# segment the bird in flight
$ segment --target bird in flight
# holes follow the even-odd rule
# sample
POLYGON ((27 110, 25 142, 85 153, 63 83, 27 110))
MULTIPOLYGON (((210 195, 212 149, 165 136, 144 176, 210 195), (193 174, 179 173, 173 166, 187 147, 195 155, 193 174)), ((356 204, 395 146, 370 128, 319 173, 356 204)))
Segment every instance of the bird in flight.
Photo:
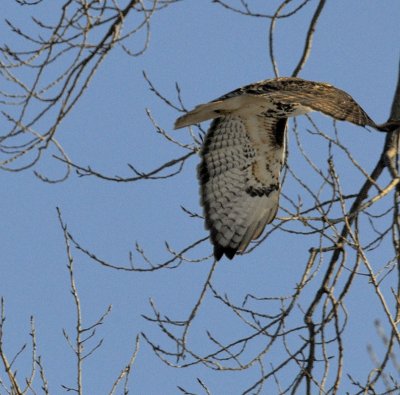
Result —
POLYGON ((219 260, 224 254, 230 259, 247 248, 250 242, 261 235, 266 225, 274 219, 278 209, 281 186, 280 181, 280 173, 285 161, 286 143, 286 130, 288 117, 293 117, 314 111, 318 111, 337 120, 347 121, 360 126, 367 126, 386 132, 396 129, 400 123, 391 121, 381 125, 376 124, 349 94, 327 83, 309 81, 298 78, 287 77, 266 80, 244 86, 208 103, 199 105, 175 121, 175 130, 212 119, 211 123, 200 152, 201 160, 198 169, 202 204, 204 211, 206 228, 210 231, 211 240, 214 246, 214 259, 219 260))

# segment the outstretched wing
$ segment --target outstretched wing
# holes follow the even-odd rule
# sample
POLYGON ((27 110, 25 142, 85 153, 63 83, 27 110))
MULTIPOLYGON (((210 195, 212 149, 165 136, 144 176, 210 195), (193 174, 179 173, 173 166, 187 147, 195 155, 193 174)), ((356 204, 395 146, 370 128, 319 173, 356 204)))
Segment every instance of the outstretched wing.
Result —
POLYGON ((357 125, 366 126, 377 128, 375 123, 355 100, 347 93, 329 84, 304 80, 297 78, 280 78, 265 83, 266 93, 271 99, 286 104, 292 104, 297 103, 302 106, 321 112, 337 120, 347 121, 357 125))
MULTIPOLYGON (((224 114, 239 111, 245 107, 259 107, 260 112, 265 111, 261 106, 267 106, 273 103, 276 109, 284 111, 290 106, 287 116, 296 116, 311 111, 318 111, 335 119, 350 122, 362 126, 369 126, 381 130, 388 130, 387 124, 377 125, 351 96, 342 90, 326 83, 310 81, 292 77, 283 77, 262 81, 241 87, 209 103, 200 105, 176 121, 175 127, 179 128, 218 117, 224 114)), ((399 127, 397 122, 395 126, 399 127)))
POLYGON ((244 251, 250 242, 261 234, 265 226, 273 220, 277 213, 280 189, 279 177, 285 154, 285 138, 286 118, 279 119, 260 115, 241 116, 237 115, 228 115, 214 120, 206 136, 201 155, 202 160, 198 168, 198 176, 200 181, 201 199, 205 214, 206 226, 210 231, 211 237, 214 247, 215 258, 220 259, 224 254, 232 260, 237 251, 244 251))

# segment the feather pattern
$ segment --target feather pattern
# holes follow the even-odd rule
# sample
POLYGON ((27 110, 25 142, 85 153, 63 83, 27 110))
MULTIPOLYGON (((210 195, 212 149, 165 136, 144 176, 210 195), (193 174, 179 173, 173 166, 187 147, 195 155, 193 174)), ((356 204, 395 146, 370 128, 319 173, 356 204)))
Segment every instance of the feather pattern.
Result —
POLYGON ((311 111, 319 111, 338 120, 345 120, 358 125, 374 127, 379 130, 386 131, 400 124, 389 122, 383 125, 377 125, 357 103, 345 92, 329 84, 303 80, 299 78, 277 78, 248 85, 233 91, 213 101, 198 106, 177 120, 175 124, 176 129, 213 119, 200 153, 201 161, 198 167, 198 176, 200 183, 201 203, 204 208, 206 229, 209 229, 216 260, 220 259, 224 254, 231 259, 239 252, 243 252, 251 241, 260 236, 266 225, 273 220, 279 207, 280 181, 280 173, 285 160, 286 130, 287 118, 307 113, 311 111))
MULTIPOLYGON (((224 253, 231 259, 237 251, 244 251, 251 240, 261 233, 267 223, 273 219, 278 208, 279 186, 279 174, 284 158, 285 147, 281 139, 281 144, 277 144, 275 136, 272 132, 277 123, 276 119, 262 116, 249 118, 228 115, 214 120, 206 137, 201 153, 202 160, 198 168, 198 175, 201 187, 201 202, 205 210, 206 226, 211 231, 211 238, 215 248, 215 255, 218 260, 224 253)), ((286 125, 281 125, 282 134, 286 125)))

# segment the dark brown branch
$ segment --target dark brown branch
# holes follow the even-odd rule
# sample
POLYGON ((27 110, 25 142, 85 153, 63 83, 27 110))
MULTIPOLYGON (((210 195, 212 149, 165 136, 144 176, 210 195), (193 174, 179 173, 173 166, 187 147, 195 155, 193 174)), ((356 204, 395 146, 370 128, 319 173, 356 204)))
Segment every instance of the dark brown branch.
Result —
POLYGON ((299 61, 292 74, 295 78, 300 72, 304 66, 310 54, 313 38, 318 20, 326 3, 326 0, 321 0, 318 4, 317 8, 310 23, 305 42, 305 44, 302 55, 299 61))

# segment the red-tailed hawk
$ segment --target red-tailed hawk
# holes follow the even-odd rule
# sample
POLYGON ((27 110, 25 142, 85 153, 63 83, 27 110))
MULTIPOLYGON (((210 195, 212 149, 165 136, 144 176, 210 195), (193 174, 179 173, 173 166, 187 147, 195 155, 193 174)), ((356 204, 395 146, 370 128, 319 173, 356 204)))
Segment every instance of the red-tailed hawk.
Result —
POLYGON ((237 252, 244 252, 251 240, 258 238, 267 224, 273 220, 277 213, 280 193, 280 173, 285 160, 286 129, 287 118, 307 113, 311 111, 319 111, 338 120, 348 121, 357 125, 373 127, 378 130, 387 131, 394 129, 395 124, 389 122, 383 125, 377 125, 355 101, 352 97, 345 92, 327 83, 308 81, 298 78, 276 78, 251 84, 233 91, 209 103, 199 105, 185 115, 176 120, 175 129, 213 119, 201 150, 201 162, 198 167, 198 176, 201 188, 201 203, 204 208, 206 228, 210 230, 211 240, 214 246, 214 256, 218 261, 224 254, 231 260, 237 252))

